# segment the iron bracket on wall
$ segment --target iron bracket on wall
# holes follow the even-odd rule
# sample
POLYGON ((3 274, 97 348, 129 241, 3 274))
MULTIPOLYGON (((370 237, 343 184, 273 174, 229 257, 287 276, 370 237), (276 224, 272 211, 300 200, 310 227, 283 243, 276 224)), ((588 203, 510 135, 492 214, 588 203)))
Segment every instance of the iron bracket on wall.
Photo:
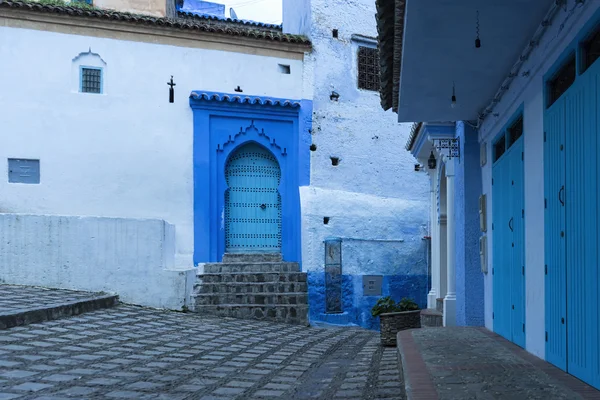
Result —
POLYGON ((447 139, 433 139, 433 144, 436 148, 438 152, 442 153, 442 150, 448 150, 446 155, 449 159, 456 158, 460 159, 460 138, 449 138, 447 139))

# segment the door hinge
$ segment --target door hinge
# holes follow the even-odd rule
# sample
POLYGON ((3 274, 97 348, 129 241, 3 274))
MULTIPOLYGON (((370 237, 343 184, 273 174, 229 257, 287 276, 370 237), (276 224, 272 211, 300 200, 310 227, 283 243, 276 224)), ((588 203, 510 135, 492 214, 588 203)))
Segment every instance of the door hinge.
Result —
POLYGON ((492 314, 492 319, 494 319, 495 318, 494 311, 492 314))
POLYGON ((524 333, 525 331, 525 324, 523 324, 522 329, 524 333))
POLYGON ((543 135, 544 138, 544 142, 546 142, 546 133, 545 131, 543 135))
POLYGON ((545 335, 545 341, 548 342, 548 333, 546 330, 545 335))
POLYGON ((522 209, 522 218, 524 218, 524 209, 522 209))
POLYGON ((524 152, 522 152, 522 161, 524 161, 524 152))
POLYGON ((547 200, 545 197, 544 202, 544 207, 547 208, 547 200))
POLYGON ((494 224, 492 222, 492 230, 494 230, 494 224))
POLYGON ((546 264, 545 266, 545 275, 549 274, 548 273, 548 268, 546 264))
POLYGON ((492 185, 494 185, 494 179, 492 177, 492 185))
POLYGON ((494 268, 492 268, 492 275, 494 275, 494 268))
POLYGON ((525 275, 524 266, 522 266, 522 275, 525 275))

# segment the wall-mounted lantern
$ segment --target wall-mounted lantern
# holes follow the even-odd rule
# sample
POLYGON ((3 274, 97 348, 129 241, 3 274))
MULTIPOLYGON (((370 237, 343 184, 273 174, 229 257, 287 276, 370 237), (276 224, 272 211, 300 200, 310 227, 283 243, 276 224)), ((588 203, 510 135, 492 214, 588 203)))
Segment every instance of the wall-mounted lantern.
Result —
POLYGON ((330 100, 334 101, 338 101, 340 96, 339 93, 338 93, 334 91, 333 90, 330 96, 330 100))
POLYGON ((435 156, 433 152, 432 150, 429 158, 428 161, 428 168, 431 169, 436 169, 437 164, 435 156))

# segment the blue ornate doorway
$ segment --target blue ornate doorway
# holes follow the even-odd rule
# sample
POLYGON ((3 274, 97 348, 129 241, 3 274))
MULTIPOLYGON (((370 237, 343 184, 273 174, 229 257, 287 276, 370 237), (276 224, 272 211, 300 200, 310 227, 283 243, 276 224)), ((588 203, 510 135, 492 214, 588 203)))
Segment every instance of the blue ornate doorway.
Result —
POLYGON ((225 193, 225 252, 230 253, 275 253, 281 252, 281 197, 278 189, 281 178, 281 170, 276 158, 270 151, 256 143, 252 142, 239 147, 229 158, 225 168, 225 179, 228 188, 225 193))

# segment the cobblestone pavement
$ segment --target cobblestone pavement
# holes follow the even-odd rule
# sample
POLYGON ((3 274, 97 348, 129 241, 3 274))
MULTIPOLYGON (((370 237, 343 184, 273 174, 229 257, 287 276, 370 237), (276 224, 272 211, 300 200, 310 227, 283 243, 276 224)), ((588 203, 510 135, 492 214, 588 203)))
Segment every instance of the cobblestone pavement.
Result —
POLYGON ((97 293, 56 289, 52 289, 37 287, 6 285, 2 284, 0 287, 0 314, 7 314, 54 306, 72 302, 80 301, 92 298, 98 295, 97 293))
POLYGON ((115 308, 93 312, 76 317, 0 331, 0 399, 46 400, 69 399, 262 399, 403 399, 395 350, 378 347, 379 333, 355 328, 321 329, 254 321, 204 318, 195 315, 153 310, 122 305, 115 308))
POLYGON ((600 399, 600 392, 493 333, 481 328, 433 328, 401 332, 399 346, 403 360, 404 375, 409 387, 408 398, 447 399, 505 399, 509 400, 552 399, 600 399))

